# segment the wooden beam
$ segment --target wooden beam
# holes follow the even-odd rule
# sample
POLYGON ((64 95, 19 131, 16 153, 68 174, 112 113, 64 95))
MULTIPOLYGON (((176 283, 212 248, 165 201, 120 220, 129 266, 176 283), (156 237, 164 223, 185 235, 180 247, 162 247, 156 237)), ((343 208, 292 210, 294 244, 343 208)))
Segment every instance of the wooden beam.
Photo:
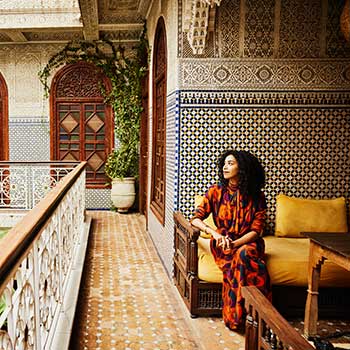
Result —
POLYGON ((26 38, 20 30, 4 30, 6 31, 2 31, 14 42, 27 42, 27 40, 26 38))
POLYGON ((150 7, 153 1, 154 0, 140 0, 138 6, 138 11, 143 17, 147 19, 149 13, 150 7))
POLYGON ((83 34, 85 40, 99 40, 98 16, 98 7, 97 0, 79 0, 79 4, 82 17, 83 27, 83 34))

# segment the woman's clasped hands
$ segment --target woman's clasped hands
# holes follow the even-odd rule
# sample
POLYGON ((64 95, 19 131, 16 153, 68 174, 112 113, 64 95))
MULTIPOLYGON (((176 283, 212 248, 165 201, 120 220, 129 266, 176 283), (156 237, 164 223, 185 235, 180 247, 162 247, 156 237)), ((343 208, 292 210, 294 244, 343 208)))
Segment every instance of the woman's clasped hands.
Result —
POLYGON ((223 249, 224 250, 232 250, 235 246, 234 240, 227 236, 223 236, 217 239, 217 245, 223 249))

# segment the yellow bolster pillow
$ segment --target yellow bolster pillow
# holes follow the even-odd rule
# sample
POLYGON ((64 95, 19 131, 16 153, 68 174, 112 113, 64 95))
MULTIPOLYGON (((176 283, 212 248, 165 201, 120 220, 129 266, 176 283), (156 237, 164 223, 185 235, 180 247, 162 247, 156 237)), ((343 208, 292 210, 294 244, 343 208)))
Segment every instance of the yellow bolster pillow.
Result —
POLYGON ((346 207, 345 198, 341 197, 334 199, 326 199, 322 200, 308 199, 289 197, 280 193, 276 198, 276 210, 275 235, 281 237, 302 237, 299 232, 347 232, 348 228, 347 226, 346 207))

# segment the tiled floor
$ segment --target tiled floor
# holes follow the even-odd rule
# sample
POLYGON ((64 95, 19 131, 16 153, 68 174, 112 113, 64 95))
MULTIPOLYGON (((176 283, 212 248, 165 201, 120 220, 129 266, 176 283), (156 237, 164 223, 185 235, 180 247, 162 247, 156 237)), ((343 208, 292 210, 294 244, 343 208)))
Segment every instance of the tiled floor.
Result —
MULTIPOLYGON (((112 350, 149 349, 153 350, 168 349, 190 350, 194 349, 205 350, 244 350, 244 337, 227 329, 220 318, 203 318, 191 319, 175 287, 166 274, 158 255, 145 229, 145 218, 138 214, 122 214, 105 211, 92 211, 88 213, 94 220, 86 260, 85 268, 76 315, 76 320, 71 341, 71 350, 81 349, 112 350)), ((339 331, 350 330, 350 322, 321 320, 318 327, 321 336, 339 331)), ((340 347, 350 349, 345 343, 350 343, 350 337, 343 337, 339 339, 334 339, 332 343, 342 343, 340 347)), ((303 328, 303 320, 293 320, 289 322, 302 334, 303 328)))
POLYGON ((122 214, 104 211, 88 212, 93 218, 93 228, 87 254, 84 276, 76 314, 78 317, 72 334, 71 349, 104 349, 109 350, 150 349, 154 350, 165 349, 189 350, 193 349, 244 350, 244 336, 228 330, 224 325, 220 318, 203 318, 191 319, 176 289, 167 276, 153 245, 145 229, 145 218, 138 214, 122 214))

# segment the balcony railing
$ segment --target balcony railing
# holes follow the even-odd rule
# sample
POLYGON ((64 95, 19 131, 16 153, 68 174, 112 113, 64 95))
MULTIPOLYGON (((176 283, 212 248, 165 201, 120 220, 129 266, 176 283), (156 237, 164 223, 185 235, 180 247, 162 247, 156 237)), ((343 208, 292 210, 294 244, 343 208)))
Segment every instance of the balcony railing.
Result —
POLYGON ((66 175, 73 170, 77 163, 53 162, 30 163, 12 162, 0 162, 0 208, 25 209, 31 209, 66 175))
POLYGON ((36 163, 6 163, 0 162, 0 205, 5 211, 10 208, 31 210, 0 240, 0 300, 5 307, 0 316, 0 349, 67 349, 69 338, 69 325, 73 321, 72 308, 72 300, 77 299, 78 286, 73 284, 80 281, 77 271, 81 272, 87 239, 87 233, 84 213, 85 207, 85 163, 72 165, 53 163, 40 164, 36 163))

